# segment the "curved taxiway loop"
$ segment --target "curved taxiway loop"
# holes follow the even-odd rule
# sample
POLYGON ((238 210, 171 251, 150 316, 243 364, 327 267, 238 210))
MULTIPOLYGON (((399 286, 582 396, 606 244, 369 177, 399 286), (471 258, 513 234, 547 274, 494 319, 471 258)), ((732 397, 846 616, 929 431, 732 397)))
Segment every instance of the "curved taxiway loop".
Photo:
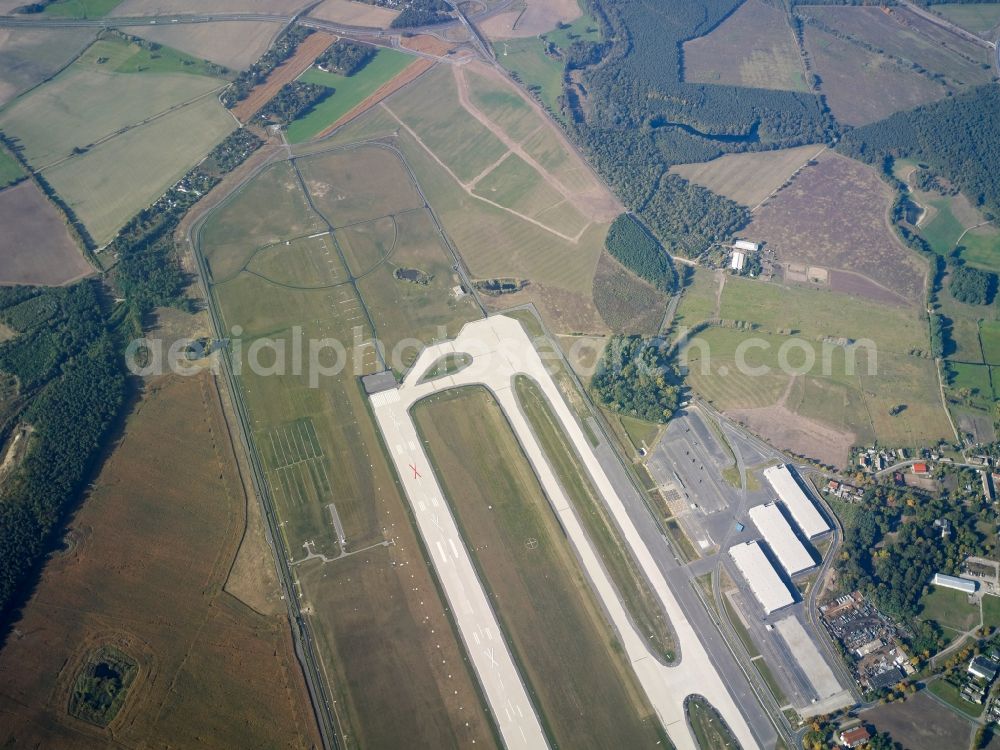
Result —
POLYGON ((512 318, 500 315, 466 324, 456 339, 426 348, 399 387, 371 395, 371 404, 463 638, 507 747, 545 747, 544 736, 476 573, 411 420, 410 407, 432 393, 465 385, 483 385, 490 389, 499 402, 533 466, 619 636, 644 691, 678 750, 698 750, 685 718, 684 700, 694 692, 703 696, 719 711, 744 750, 759 747, 746 721, 709 658, 703 644, 688 621, 585 436, 522 326, 512 318), (522 373, 538 382, 563 429, 576 448, 636 558, 662 602, 676 634, 683 663, 668 668, 651 656, 642 637, 638 634, 521 409, 514 390, 514 377, 522 373), (460 372, 421 383, 421 377, 440 357, 466 352, 473 362, 460 372))

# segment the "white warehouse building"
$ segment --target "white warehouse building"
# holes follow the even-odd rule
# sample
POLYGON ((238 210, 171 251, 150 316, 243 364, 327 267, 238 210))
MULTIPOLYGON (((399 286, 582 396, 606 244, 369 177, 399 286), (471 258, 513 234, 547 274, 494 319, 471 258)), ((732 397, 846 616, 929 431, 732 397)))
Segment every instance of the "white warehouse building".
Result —
POLYGON ((978 587, 978 583, 974 580, 962 577, 947 575, 939 572, 934 575, 932 582, 933 585, 960 591, 970 595, 975 593, 978 587))
POLYGON ((828 530, 829 526, 812 501, 803 491, 787 464, 766 468, 763 474, 806 538, 810 539, 828 530))
POLYGON ((768 615, 795 602, 793 595, 757 542, 751 541, 730 547, 729 554, 747 582, 750 588, 768 615))
POLYGON ((812 556, 797 536, 777 504, 770 503, 750 508, 749 515, 786 572, 791 576, 813 567, 816 563, 812 556))

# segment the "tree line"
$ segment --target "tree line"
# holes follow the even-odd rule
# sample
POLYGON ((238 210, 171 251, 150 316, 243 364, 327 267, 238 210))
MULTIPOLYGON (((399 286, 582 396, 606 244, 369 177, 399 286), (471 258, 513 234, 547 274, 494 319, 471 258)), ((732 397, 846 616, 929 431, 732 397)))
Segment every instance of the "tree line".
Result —
POLYGON ((676 288, 677 275, 670 258, 660 243, 632 216, 626 213, 617 217, 610 227, 605 242, 607 250, 620 262, 641 278, 645 279, 658 289, 665 292, 671 292, 676 288))
POLYGON ((234 80, 221 94, 220 101, 228 108, 232 108, 240 101, 246 98, 254 87, 264 82, 275 68, 293 55, 302 41, 312 33, 312 29, 293 24, 285 30, 259 60, 237 76, 234 80))
POLYGON ((347 39, 339 39, 330 46, 316 61, 316 65, 324 69, 333 71, 345 76, 352 76, 363 68, 375 55, 377 51, 374 47, 347 39))

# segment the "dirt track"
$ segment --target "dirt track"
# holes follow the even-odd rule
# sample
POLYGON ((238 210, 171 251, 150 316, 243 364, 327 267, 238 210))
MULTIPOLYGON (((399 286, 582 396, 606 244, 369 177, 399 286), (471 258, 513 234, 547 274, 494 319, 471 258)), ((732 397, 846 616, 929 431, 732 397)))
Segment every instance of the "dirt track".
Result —
POLYGON ((254 88, 247 98, 238 103, 231 111, 235 117, 245 124, 286 84, 292 81, 311 66, 313 62, 337 37, 323 32, 314 32, 301 43, 294 55, 276 68, 263 84, 254 88))

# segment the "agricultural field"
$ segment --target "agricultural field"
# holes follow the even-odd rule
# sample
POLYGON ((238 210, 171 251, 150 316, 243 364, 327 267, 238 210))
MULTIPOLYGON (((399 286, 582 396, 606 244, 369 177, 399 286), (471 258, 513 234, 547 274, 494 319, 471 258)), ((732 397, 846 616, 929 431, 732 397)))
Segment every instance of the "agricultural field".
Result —
POLYGON ((889 733, 893 739, 911 750, 938 750, 957 742, 964 747, 971 739, 974 729, 969 723, 924 693, 918 692, 905 700, 884 704, 862 714, 863 719, 874 724, 878 731, 889 733))
POLYGON ((16 96, 47 79, 69 63, 95 39, 95 31, 88 29, 0 29, 0 105, 5 104, 16 96))
POLYGON ((756 207, 780 188, 810 161, 822 154, 825 150, 822 146, 808 145, 794 148, 757 152, 727 154, 707 162, 685 164, 672 166, 670 171, 686 179, 751 208, 756 207))
POLYGON ((855 40, 868 47, 880 50, 881 55, 901 64, 942 76, 950 91, 987 83, 993 78, 992 52, 983 45, 977 44, 921 18, 904 7, 890 9, 889 13, 873 6, 835 7, 834 6, 809 7, 809 15, 828 27, 849 37, 856 48, 860 47, 855 40))
POLYGON ((24 181, 16 186, 0 191, 0 224, 5 228, 0 237, 0 284, 62 285, 93 273, 94 269, 85 258, 69 233, 63 216, 49 201, 32 181, 24 181))
POLYGON ((71 155, 74 148, 87 149, 104 138, 117 134, 124 128, 135 127, 184 103, 204 96, 222 85, 224 81, 205 75, 181 72, 184 65, 165 55, 152 62, 149 51, 113 38, 94 43, 70 66, 51 81, 14 102, 0 113, 0 127, 23 147, 25 157, 37 170, 71 155), (156 68, 145 68, 156 63, 156 68))
POLYGON ((829 152, 818 158, 814 166, 807 166, 784 188, 757 210, 752 222, 741 234, 764 245, 780 263, 808 264, 829 271, 828 284, 835 291, 842 291, 883 303, 913 306, 923 304, 926 263, 901 243, 889 225, 888 211, 893 199, 892 191, 869 166, 829 152))
POLYGON ((239 71, 247 68, 265 52, 282 28, 279 23, 254 21, 242 22, 225 21, 178 25, 160 24, 155 26, 123 27, 125 32, 177 50, 199 59, 205 59, 233 71, 239 71))
MULTIPOLYGON (((197 13, 204 10, 203 0, 122 0, 115 8, 111 15, 118 16, 144 16, 160 14, 164 15, 172 13, 197 13)), ((310 3, 305 0, 213 0, 212 8, 214 12, 225 13, 284 13, 290 16, 310 3)))
POLYGON ((324 0, 309 12, 309 16, 315 18, 353 26, 388 28, 397 15, 398 11, 362 2, 356 2, 352 0, 324 0))
MULTIPOLYGON (((224 590, 232 563, 238 557, 249 502, 236 469, 236 460, 214 381, 207 372, 195 377, 166 376, 150 381, 125 424, 123 438, 107 459, 88 496, 69 524, 62 549, 48 561, 39 582, 0 655, 5 687, 0 700, 0 741, 9 746, 88 748, 107 745, 228 747, 275 746, 309 749, 319 744, 302 675, 295 658, 284 608, 272 614, 258 613, 224 590), (87 657, 102 649, 120 653, 139 666, 119 711, 105 729, 68 715, 69 697, 87 657)), ((250 527, 246 538, 264 540, 260 527, 250 527)))
POLYGON ((127 220, 154 201, 234 129, 234 122, 214 97, 209 97, 160 117, 144 126, 130 130, 91 149, 87 153, 64 161, 44 173, 47 180, 83 222, 98 245, 109 241, 127 220))
POLYGON ((525 37, 493 42, 493 46, 498 62, 507 70, 518 77, 527 88, 537 90, 537 95, 544 106, 556 119, 562 119, 558 98, 562 93, 563 61, 546 54, 546 44, 551 43, 561 50, 565 50, 575 41, 601 41, 599 25, 590 15, 582 15, 564 28, 546 32, 539 35, 535 32, 525 37))
POLYGON ((996 321, 985 321, 980 324, 980 339, 985 360, 989 365, 1000 366, 1000 322, 996 321))
MULTIPOLYGON (((829 33, 807 23, 804 30, 805 46, 815 72, 821 80, 820 91, 825 96, 834 116, 845 125, 859 126, 883 119, 895 112, 915 107, 944 97, 949 92, 946 86, 913 70, 908 66, 829 33)), ((811 6, 799 10, 799 16, 817 9, 811 6)))
POLYGON ((343 127, 329 142, 345 143, 398 133, 394 144, 401 149, 442 224, 474 279, 515 278, 529 282, 521 292, 483 299, 488 308, 498 311, 533 301, 556 332, 606 333, 610 329, 593 304, 594 277, 610 220, 621 211, 620 206, 572 151, 555 127, 544 121, 532 102, 520 96, 509 105, 499 105, 503 95, 517 91, 479 66, 469 65, 462 72, 468 85, 468 101, 459 100, 456 82, 449 93, 448 78, 457 75, 446 67, 439 67, 343 127), (481 200, 459 175, 493 169, 509 150, 550 178, 545 181, 570 193, 569 203, 590 222, 578 236, 570 237, 545 225, 546 214, 535 219, 493 201, 481 200), (461 131, 490 143, 489 161, 464 149, 454 150, 433 129, 436 124, 454 122, 461 131), (521 117, 535 118, 534 133, 519 144, 517 136, 529 131, 521 117))
POLYGON ((1000 24, 1000 2, 970 4, 950 3, 932 6, 933 11, 959 26, 974 33, 986 36, 1000 24))
POLYGON ((783 10, 760 0, 748 0, 708 34, 683 44, 683 69, 686 82, 711 83, 772 89, 809 90, 805 77, 805 70, 794 35, 783 10))
POLYGON ((313 67, 298 77, 301 82, 323 85, 334 90, 333 94, 314 107, 303 117, 292 122, 287 128, 286 137, 290 143, 299 143, 317 135, 334 123, 414 62, 414 57, 391 49, 379 49, 374 58, 353 76, 345 76, 331 72, 325 72, 313 67))
MULTIPOLYGON (((348 747, 446 746, 494 743, 493 730, 418 541, 356 376, 379 368, 367 315, 384 327, 379 336, 433 335, 463 314, 442 300, 403 295, 406 308, 388 309, 396 289, 418 285, 390 276, 369 300, 358 295, 337 249, 343 235, 345 262, 364 274, 358 286, 397 257, 429 259, 442 250, 419 217, 427 217, 399 160, 391 151, 370 147, 298 158, 309 196, 287 162, 267 168, 210 215, 199 234, 199 249, 212 265, 212 298, 226 328, 242 327, 244 367, 239 380, 252 422, 255 447, 261 456, 307 616, 345 728, 348 747), (318 359, 326 372, 311 388, 308 368, 261 375, 248 366, 250 344, 266 336, 291 350, 296 325, 304 340, 335 338, 345 346, 338 370, 330 349, 318 359), (329 237, 326 221, 353 224, 329 237), (343 530, 343 542, 331 521, 335 511, 343 530), (402 331, 389 328, 401 322, 419 325, 402 331), (311 209, 310 200, 326 215, 326 220, 311 209)), ((273 364, 273 354, 263 353, 260 361, 273 364)))
POLYGON ((568 24, 580 18, 582 11, 578 0, 523 0, 513 4, 512 9, 491 17, 481 24, 482 31, 492 40, 526 37, 534 37, 557 29, 560 24, 568 24))
POLYGON ((487 390, 476 387, 449 391, 416 404, 413 419, 429 447, 429 455, 488 594, 505 603, 497 615, 553 746, 565 747, 653 746, 658 742, 658 726, 614 640, 534 474, 499 406, 487 390))

